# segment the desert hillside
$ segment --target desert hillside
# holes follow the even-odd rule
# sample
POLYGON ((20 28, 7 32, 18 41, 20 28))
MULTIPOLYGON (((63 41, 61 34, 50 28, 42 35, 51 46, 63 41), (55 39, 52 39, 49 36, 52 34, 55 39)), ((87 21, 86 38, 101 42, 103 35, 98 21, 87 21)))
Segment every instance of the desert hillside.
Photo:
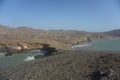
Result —
MULTIPOLYGON (((37 45, 43 43, 41 44, 46 44, 50 45, 50 46, 55 48, 58 49, 70 50, 71 46, 71 45, 76 44, 78 44, 84 41, 87 41, 86 32, 84 31, 68 30, 64 31, 66 30, 47 30, 49 31, 45 30, 35 29, 29 27, 23 26, 16 28, 11 28, 6 26, 0 25, 0 44, 4 45, 5 47, 6 45, 10 46, 12 45, 14 47, 13 45, 15 45, 19 47, 18 43, 19 44, 23 46, 23 44, 29 48, 36 47, 37 45)), ((39 48, 38 46, 37 48, 39 48)))
POLYGON ((79 41, 77 42, 85 41, 86 39, 86 37, 93 37, 93 38, 97 37, 95 38, 100 37, 120 37, 120 29, 110 30, 112 31, 100 32, 91 32, 76 30, 48 30, 34 29, 29 27, 23 26, 15 28, 8 27, 6 26, 0 25, 0 40, 10 40, 8 39, 12 40, 10 39, 15 40, 29 40, 42 39, 46 39, 60 41, 64 43, 70 43, 68 44, 72 43, 71 44, 76 42, 79 41))
POLYGON ((46 44, 47 44, 57 49, 70 50, 72 45, 80 44, 81 43, 91 41, 92 39, 96 39, 111 38, 120 38, 120 31, 119 29, 111 31, 105 32, 91 32, 72 30, 46 30, 34 29, 29 27, 23 26, 15 28, 8 27, 6 26, 0 25, 0 46, 2 47, 6 47, 6 45, 12 47, 19 47, 23 46, 22 47, 26 46, 28 50, 29 49, 39 48, 41 47, 37 45, 46 44))

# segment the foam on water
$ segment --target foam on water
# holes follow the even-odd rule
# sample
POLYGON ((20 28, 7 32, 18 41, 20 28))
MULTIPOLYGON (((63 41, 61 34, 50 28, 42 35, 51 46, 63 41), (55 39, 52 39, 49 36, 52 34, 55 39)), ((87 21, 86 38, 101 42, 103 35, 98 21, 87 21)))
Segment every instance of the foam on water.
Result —
POLYGON ((5 57, 5 53, 0 53, 0 57, 5 57))
POLYGON ((27 61, 35 60, 34 56, 29 56, 24 60, 27 61))
POLYGON ((42 55, 40 56, 46 55, 44 54, 48 51, 40 50, 33 50, 30 52, 38 53, 36 55, 32 56, 26 56, 28 57, 24 60, 27 61, 35 60, 35 56, 38 55, 42 55))
POLYGON ((5 56, 5 53, 0 53, 0 68, 4 68, 9 67, 14 65, 24 63, 22 62, 28 61, 35 60, 35 56, 39 55, 44 56, 46 51, 40 50, 31 50, 31 51, 24 53, 19 54, 15 54, 11 56, 5 56))
POLYGON ((90 46, 90 44, 82 44, 78 45, 72 46, 72 49, 79 47, 83 47, 90 46))
POLYGON ((95 40, 91 42, 88 44, 88 43, 77 45, 72 47, 73 50, 92 50, 105 51, 120 51, 120 39, 103 39, 99 40, 95 40))

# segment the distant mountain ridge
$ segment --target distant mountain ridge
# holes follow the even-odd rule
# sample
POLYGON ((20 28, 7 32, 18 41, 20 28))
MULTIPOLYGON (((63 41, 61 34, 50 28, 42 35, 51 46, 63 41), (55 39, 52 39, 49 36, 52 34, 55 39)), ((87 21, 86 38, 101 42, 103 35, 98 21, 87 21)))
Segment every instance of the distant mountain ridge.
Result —
POLYGON ((70 30, 46 30, 36 29, 24 26, 19 27, 17 28, 13 28, 1 25, 0 26, 0 44, 2 44, 7 45, 10 41, 12 45, 17 45, 18 43, 21 44, 25 43, 27 45, 33 44, 31 46, 35 47, 39 44, 43 43, 48 44, 52 47, 59 49, 70 50, 72 45, 80 44, 84 42, 88 42, 92 40, 92 39, 96 39, 113 38, 120 38, 120 29, 112 30, 113 31, 101 32, 88 32, 84 31, 70 30))
POLYGON ((29 27, 25 26, 21 26, 16 28, 12 28, 2 25, 0 25, 0 39, 4 39, 5 38, 6 40, 8 36, 8 39, 50 39, 61 40, 65 41, 63 40, 67 38, 69 39, 70 37, 74 38, 72 37, 76 37, 76 38, 85 36, 90 35, 95 36, 110 37, 120 37, 120 29, 116 29, 111 31, 103 32, 92 32, 94 33, 90 32, 83 31, 73 30, 46 30, 36 29, 29 27), (1 37, 2 35, 2 38, 1 37))
POLYGON ((106 32, 106 34, 108 34, 112 36, 119 37, 120 37, 120 29, 116 29, 111 31, 106 32))
POLYGON ((0 24, 0 34, 12 35, 16 36, 14 35, 20 35, 15 37, 19 37, 19 38, 23 36, 24 37, 32 38, 36 37, 40 38, 39 37, 43 38, 47 38, 60 36, 63 37, 61 36, 66 36, 80 34, 85 35, 83 34, 84 32, 70 30, 64 31, 66 30, 51 30, 45 31, 47 30, 34 29, 29 27, 23 26, 16 28, 12 28, 4 26, 1 26, 0 24))

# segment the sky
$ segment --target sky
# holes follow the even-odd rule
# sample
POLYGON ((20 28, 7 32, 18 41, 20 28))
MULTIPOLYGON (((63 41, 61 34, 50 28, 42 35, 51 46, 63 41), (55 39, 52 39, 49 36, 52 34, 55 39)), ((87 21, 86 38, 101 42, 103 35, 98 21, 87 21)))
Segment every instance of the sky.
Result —
POLYGON ((114 29, 120 29, 120 0, 0 0, 0 24, 12 27, 27 26, 39 29, 51 30, 52 29, 56 30, 60 29, 69 30, 76 30, 95 31, 106 31, 114 29))

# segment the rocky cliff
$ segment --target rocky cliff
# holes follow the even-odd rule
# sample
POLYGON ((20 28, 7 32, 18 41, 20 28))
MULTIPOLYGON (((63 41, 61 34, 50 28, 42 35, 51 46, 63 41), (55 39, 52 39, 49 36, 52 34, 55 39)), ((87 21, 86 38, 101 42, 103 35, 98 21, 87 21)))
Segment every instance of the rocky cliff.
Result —
POLYGON ((5 42, 7 46, 9 44, 10 46, 13 45, 11 46, 15 45, 15 46, 19 44, 20 47, 20 45, 24 46, 23 45, 27 47, 25 48, 29 47, 31 48, 32 46, 32 48, 36 47, 39 48, 39 44, 44 43, 48 44, 52 47, 54 47, 58 49, 62 49, 69 50, 71 45, 74 44, 78 44, 82 42, 83 41, 87 41, 86 32, 84 31, 68 30, 64 31, 66 30, 48 30, 48 31, 36 29, 31 28, 23 26, 24 27, 12 28, 1 25, 0 28, 0 42, 1 40, 0 44, 5 44, 5 42))

